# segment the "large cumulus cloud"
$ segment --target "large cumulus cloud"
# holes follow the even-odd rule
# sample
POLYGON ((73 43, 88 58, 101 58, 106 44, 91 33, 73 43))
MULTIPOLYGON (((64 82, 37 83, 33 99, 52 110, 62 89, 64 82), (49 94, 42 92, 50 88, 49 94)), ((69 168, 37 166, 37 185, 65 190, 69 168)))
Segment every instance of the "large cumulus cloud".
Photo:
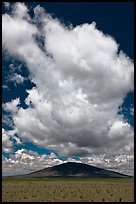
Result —
POLYGON ((29 108, 25 109, 19 106, 15 107, 15 103, 18 99, 8 102, 4 107, 6 111, 10 111, 13 115, 14 128, 16 132, 23 141, 30 141, 41 146, 55 151, 64 156, 68 156, 77 155, 82 157, 93 153, 97 154, 109 152, 128 152, 133 154, 133 129, 118 113, 119 106, 123 103, 124 98, 129 91, 133 91, 133 83, 134 73, 133 62, 123 51, 119 51, 119 47, 114 38, 97 29, 95 22, 80 25, 73 27, 71 24, 68 28, 58 20, 48 14, 38 5, 34 10, 34 18, 32 19, 29 15, 28 9, 24 4, 16 3, 11 14, 4 14, 2 17, 2 45, 4 50, 12 56, 26 63, 30 73, 30 78, 37 86, 31 90, 27 90, 28 96, 25 101, 29 108))

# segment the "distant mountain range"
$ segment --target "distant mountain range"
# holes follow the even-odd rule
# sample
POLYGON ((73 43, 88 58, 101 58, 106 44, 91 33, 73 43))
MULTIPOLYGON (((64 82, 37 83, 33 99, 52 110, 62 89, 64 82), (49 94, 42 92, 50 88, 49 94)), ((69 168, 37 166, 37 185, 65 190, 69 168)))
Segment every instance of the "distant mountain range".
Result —
POLYGON ((59 177, 63 178, 72 177, 89 178, 123 178, 132 177, 130 176, 119 173, 113 171, 107 170, 89 165, 81 163, 68 162, 66 163, 65 163, 51 167, 50 167, 37 171, 24 175, 21 176, 28 178, 44 178, 59 177))

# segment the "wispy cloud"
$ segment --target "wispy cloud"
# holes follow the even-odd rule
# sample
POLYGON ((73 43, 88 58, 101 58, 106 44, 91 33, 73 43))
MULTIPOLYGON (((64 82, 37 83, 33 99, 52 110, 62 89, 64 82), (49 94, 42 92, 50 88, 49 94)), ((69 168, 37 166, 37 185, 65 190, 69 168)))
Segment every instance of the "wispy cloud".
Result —
POLYGON ((10 2, 4 2, 4 5, 7 10, 9 10, 10 6, 10 2))
POLYGON ((3 152, 8 153, 12 153, 13 151, 13 146, 16 142, 16 144, 20 144, 22 143, 20 139, 21 138, 18 138, 15 134, 15 130, 5 130, 3 127, 2 129, 2 148, 3 152))

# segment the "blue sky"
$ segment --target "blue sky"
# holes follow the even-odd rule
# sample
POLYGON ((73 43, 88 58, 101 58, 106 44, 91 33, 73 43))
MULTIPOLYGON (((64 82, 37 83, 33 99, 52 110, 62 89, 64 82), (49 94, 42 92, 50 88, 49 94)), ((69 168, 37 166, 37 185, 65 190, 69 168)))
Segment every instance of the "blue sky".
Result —
MULTIPOLYGON (((132 174, 133 168, 132 158, 133 156, 133 147, 134 108, 133 75, 132 69, 134 56, 134 7, 133 3, 72 3, 68 2, 50 3, 29 3, 22 4, 2 4, 3 22, 3 40, 2 67, 2 76, 3 130, 3 155, 7 158, 11 158, 15 161, 18 155, 24 154, 28 159, 32 153, 34 158, 38 155, 42 156, 54 154, 54 161, 61 162, 61 159, 66 160, 80 160, 87 163, 101 166, 107 168, 115 169, 115 165, 113 161, 116 157, 118 162, 123 154, 122 167, 125 161, 130 159, 126 173, 132 174), (82 57, 85 60, 80 63, 88 63, 93 71, 90 77, 85 71, 84 64, 79 71, 76 64, 82 57), (94 21, 96 25, 92 24, 92 31, 94 38, 88 37, 88 47, 94 47, 86 50, 84 36, 88 36, 89 25, 94 21), (94 62, 95 54, 100 51, 100 56, 104 56, 107 61, 103 62, 103 57, 100 60, 101 67, 97 73, 97 60, 94 62), (118 155, 111 155, 107 158, 107 149, 108 145, 112 150, 117 148, 118 155), (26 57, 24 43, 30 44, 32 48, 26 57), (45 19, 50 29, 54 29, 53 25, 56 25, 56 31, 48 31, 44 22, 45 19), (31 32, 35 33, 38 28, 37 41, 33 40, 34 36, 31 36, 31 32), (54 67, 52 72, 49 66, 47 73, 45 70, 43 64, 54 67), (24 23, 25 33, 19 26, 18 21, 24 23), (62 32, 64 32, 64 40, 62 34, 62 44, 60 40, 60 49, 58 43, 62 32), (8 34, 8 27, 12 30, 14 25, 16 25, 12 34, 8 34), (125 143, 122 143, 123 137, 119 131, 126 135, 125 143), (31 130, 29 124, 34 122, 34 131, 31 130), (111 82, 113 79, 113 88, 109 81, 107 76, 111 77, 111 82), (112 162, 110 167, 106 166, 108 159, 112 162), (45 13, 53 16, 50 21, 45 13), (99 35, 98 41, 98 45, 93 42, 99 35), (32 46, 41 54, 35 54, 32 46), (10 16, 10 22, 5 15, 6 13, 10 16), (48 52, 45 62, 43 55, 48 52), (105 138, 102 142, 98 135, 105 138), (27 43, 27 31, 30 36, 27 43), (55 122, 54 126, 50 128, 50 124, 55 122), (25 114, 28 121, 25 125, 25 114), (20 32, 24 32, 24 40, 20 32), (122 152, 118 152, 118 148, 122 148, 122 152), (70 60, 71 52, 74 59, 70 60), (62 58, 66 59, 67 67, 62 58), (106 53, 111 53, 108 59, 106 53), (112 64, 110 69, 110 60, 113 60, 112 64), (126 54, 119 55, 120 51, 126 54), (119 141, 120 147, 115 143, 119 141), (20 52, 21 46, 24 53, 20 52), (31 56, 37 56, 36 60, 31 56), (71 46, 66 43, 67 39, 71 46), (103 125, 102 121, 102 117, 105 122, 103 125), (81 37, 79 42, 77 36, 81 37), (101 160, 103 154, 105 159, 101 160), (52 117, 50 121, 47 117, 52 117), (52 58, 48 57, 51 53, 52 58), (73 27, 69 28, 71 23, 73 27), (72 49, 70 53, 68 49, 72 49), (40 111, 44 107, 43 112, 40 111), (108 137, 106 145, 106 137, 108 137), (42 120, 45 116, 45 121, 42 120), (74 38, 76 43, 74 45, 74 38), (77 28, 76 32, 74 28, 77 28)), ((4 164, 4 172, 7 167, 6 161, 4 164)), ((15 173, 20 173, 15 169, 19 168, 14 166, 15 173)), ((50 158, 46 158, 47 167, 50 158)), ((43 163, 40 167, 44 167, 44 159, 43 163)), ((122 171, 120 168, 116 170, 122 171)))

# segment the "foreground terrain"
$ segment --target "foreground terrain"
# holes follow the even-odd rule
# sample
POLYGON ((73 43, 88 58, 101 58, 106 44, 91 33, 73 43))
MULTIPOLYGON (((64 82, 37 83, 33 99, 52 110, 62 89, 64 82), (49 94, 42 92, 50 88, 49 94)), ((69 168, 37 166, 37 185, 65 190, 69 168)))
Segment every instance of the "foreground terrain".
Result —
POLYGON ((76 201, 81 202, 87 201, 88 202, 107 202, 105 201, 114 202, 134 202, 134 180, 131 178, 113 178, 115 179, 107 178, 100 179, 80 178, 44 178, 15 178, 5 178, 2 182, 2 202, 63 202, 72 202, 76 201))

